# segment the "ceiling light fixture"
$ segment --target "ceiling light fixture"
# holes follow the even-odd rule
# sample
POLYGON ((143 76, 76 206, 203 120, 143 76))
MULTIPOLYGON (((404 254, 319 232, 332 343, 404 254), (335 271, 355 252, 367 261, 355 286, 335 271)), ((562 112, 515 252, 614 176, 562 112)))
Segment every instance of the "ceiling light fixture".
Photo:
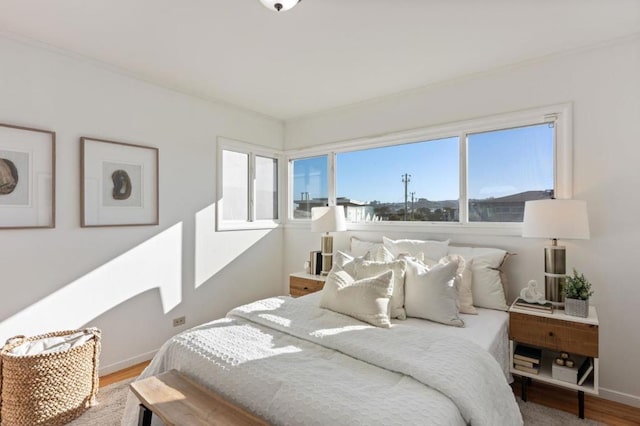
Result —
POLYGON ((263 5, 269 9, 275 11, 285 11, 290 9, 294 7, 300 0, 259 0, 263 5))

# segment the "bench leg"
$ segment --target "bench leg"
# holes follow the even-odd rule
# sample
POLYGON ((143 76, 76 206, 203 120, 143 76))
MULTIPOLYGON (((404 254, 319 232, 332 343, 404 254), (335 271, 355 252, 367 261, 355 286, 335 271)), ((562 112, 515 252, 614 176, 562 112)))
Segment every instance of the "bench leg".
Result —
POLYGON ((140 408, 138 426, 151 426, 152 411, 142 404, 139 405, 140 408))

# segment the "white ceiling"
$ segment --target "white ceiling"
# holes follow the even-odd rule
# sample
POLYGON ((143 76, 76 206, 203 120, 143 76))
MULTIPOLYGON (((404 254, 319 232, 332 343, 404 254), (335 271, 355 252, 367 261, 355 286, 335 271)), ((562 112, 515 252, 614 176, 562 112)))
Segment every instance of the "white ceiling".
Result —
POLYGON ((214 100, 227 102, 284 120, 388 95, 463 76, 640 33, 640 0, 304 0, 289 12, 273 13, 254 0, 0 0, 0 32, 10 36, 34 40, 100 61, 149 81, 214 100))

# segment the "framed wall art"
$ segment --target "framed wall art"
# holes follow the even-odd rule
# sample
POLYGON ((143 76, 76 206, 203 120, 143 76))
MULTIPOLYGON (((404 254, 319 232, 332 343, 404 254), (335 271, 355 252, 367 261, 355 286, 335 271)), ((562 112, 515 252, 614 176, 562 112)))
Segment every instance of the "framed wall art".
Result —
POLYGON ((155 225, 159 224, 159 153, 157 148, 91 138, 81 137, 81 227, 88 227, 155 225))
POLYGON ((55 228, 55 132, 6 124, 0 124, 0 229, 41 228, 55 228))

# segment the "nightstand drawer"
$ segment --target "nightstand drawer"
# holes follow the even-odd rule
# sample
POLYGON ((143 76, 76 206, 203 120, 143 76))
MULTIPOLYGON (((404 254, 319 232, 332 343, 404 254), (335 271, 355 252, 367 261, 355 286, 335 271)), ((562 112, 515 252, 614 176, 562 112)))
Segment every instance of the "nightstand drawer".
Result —
POLYGON ((292 276, 290 278, 290 292, 293 297, 301 296, 322 290, 324 285, 324 281, 320 279, 310 279, 292 276))
POLYGON ((510 339, 515 341, 558 351, 561 351, 598 358, 598 325, 585 324, 511 312, 510 314, 509 331, 510 339))

